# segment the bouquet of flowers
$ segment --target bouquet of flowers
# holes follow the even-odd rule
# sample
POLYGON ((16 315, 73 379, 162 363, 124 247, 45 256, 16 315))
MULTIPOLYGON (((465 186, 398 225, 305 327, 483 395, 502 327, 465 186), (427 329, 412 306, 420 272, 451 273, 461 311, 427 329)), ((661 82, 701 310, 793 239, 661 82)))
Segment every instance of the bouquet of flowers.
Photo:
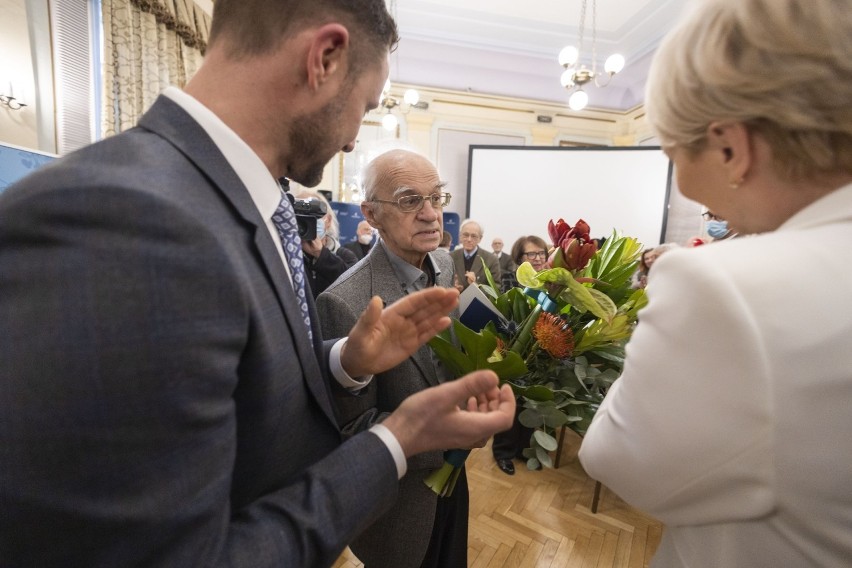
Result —
MULTIPOLYGON (((479 286, 502 317, 494 318, 477 331, 455 320, 451 330, 434 337, 429 346, 456 377, 478 369, 492 369, 502 382, 509 382, 524 408, 519 417, 522 424, 534 429, 529 448, 524 450, 528 468, 553 467, 549 452, 557 449, 556 428, 566 426, 581 434, 585 433, 608 388, 622 373, 625 346, 637 320, 637 313, 647 302, 644 290, 631 290, 630 279, 638 263, 641 246, 634 238, 622 236, 614 231, 599 250, 589 235, 589 225, 581 219, 572 227, 562 219, 547 226, 553 246, 543 270, 537 271, 526 261, 516 270, 519 286, 501 294, 488 273, 488 285, 479 286)), ((438 495, 450 495, 469 450, 450 450, 445 453, 445 465, 427 478, 426 482, 438 495)))

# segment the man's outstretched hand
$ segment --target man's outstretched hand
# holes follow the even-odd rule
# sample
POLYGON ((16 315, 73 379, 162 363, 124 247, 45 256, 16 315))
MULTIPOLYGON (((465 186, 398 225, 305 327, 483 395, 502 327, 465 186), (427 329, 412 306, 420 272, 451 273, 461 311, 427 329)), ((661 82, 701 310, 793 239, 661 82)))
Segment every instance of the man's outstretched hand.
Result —
POLYGON ((515 397, 509 385, 498 386, 497 376, 491 371, 483 370, 473 372, 460 378, 416 393, 407 398, 383 423, 395 435, 407 457, 427 451, 454 448, 469 448, 481 445, 481 441, 512 427, 515 411, 515 397))
POLYGON ((436 334, 449 326, 451 321, 448 315, 458 304, 458 294, 457 290, 433 287, 408 295, 384 309, 380 298, 374 296, 351 331, 341 354, 341 365, 350 376, 357 377, 379 373, 396 366, 406 359, 436 334))

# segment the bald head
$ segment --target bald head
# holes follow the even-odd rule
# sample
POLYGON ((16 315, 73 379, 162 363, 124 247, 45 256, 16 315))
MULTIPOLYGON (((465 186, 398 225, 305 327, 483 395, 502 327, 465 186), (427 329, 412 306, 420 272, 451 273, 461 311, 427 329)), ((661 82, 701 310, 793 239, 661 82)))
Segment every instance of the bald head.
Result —
POLYGON ((410 173, 414 171, 432 171, 437 179, 437 171, 432 163, 426 158, 416 153, 407 150, 397 149, 383 153, 368 163, 364 173, 364 182, 365 200, 370 201, 374 199, 389 199, 391 194, 400 187, 401 179, 410 177, 410 173))
POLYGON ((417 267, 421 267, 426 254, 434 250, 439 244, 443 233, 442 218, 442 206, 435 203, 430 199, 423 199, 412 208, 399 208, 399 199, 419 196, 425 198, 441 193, 445 184, 440 179, 434 165, 424 157, 408 150, 393 150, 380 155, 368 164, 364 173, 365 200, 362 204, 362 212, 371 225, 377 229, 385 245, 398 256, 417 267))

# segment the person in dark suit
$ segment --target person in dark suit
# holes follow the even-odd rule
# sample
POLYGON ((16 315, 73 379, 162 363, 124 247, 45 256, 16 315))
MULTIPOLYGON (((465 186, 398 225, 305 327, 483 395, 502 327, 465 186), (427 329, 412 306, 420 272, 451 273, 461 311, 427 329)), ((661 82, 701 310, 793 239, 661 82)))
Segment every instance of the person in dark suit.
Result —
MULTIPOLYGON (((434 166, 423 156, 404 150, 393 150, 379 156, 369 163, 364 173, 365 199, 361 206, 366 219, 379 231, 380 239, 367 256, 318 297, 318 310, 324 333, 331 336, 345 335, 357 321, 358 315, 375 295, 391 303, 419 290, 433 286, 453 287, 453 264, 448 254, 434 253, 442 237, 442 211, 449 198, 434 166)), ((468 493, 465 475, 461 474, 452 497, 440 498, 423 482, 428 475, 443 464, 443 451, 432 451, 409 459, 407 475, 401 480, 399 497, 394 507, 349 545, 367 568, 417 568, 422 567, 467 568, 468 493)), ((353 435, 381 421, 412 394, 445 381, 448 377, 428 346, 424 346, 401 364, 379 375, 355 397, 337 396, 338 414, 345 436, 353 435)))
POLYGON ((454 263, 458 282, 463 290, 473 283, 487 283, 483 266, 489 270, 496 285, 501 281, 501 273, 497 258, 491 253, 482 249, 479 245, 483 236, 483 230, 481 224, 469 218, 460 224, 460 240, 462 246, 451 252, 454 263))
POLYGON ((372 227, 367 220, 363 220, 358 224, 356 232, 357 240, 343 245, 343 248, 352 251, 359 260, 365 257, 369 252, 373 246, 375 241, 372 227))
POLYGON ((332 406, 332 394, 369 385, 370 374, 398 365, 450 320, 445 315, 457 305, 456 292, 435 288, 412 294, 383 310, 375 298, 344 341, 323 341, 310 294, 304 296, 303 272, 287 251, 298 246, 291 209, 276 180, 284 176, 309 186, 318 183, 325 163, 339 150, 350 151, 365 110, 376 106, 388 71, 387 54, 396 40, 395 25, 382 0, 283 0, 274 4, 250 0, 217 0, 206 60, 184 91, 168 88, 133 129, 65 157, 6 190, 0 198, 0 443, 0 566, 330 566, 347 543, 393 504, 410 455, 472 442, 510 425, 514 403, 493 374, 481 372, 414 394, 381 424, 342 443, 332 406))
POLYGON ((511 287, 508 283, 514 276, 517 266, 510 254, 503 251, 504 243, 501 238, 497 237, 492 240, 492 251, 494 255, 498 260, 498 264, 500 268, 501 277, 499 281, 495 280, 495 283, 499 283, 502 292, 506 292, 511 287))
POLYGON ((492 240, 492 252, 498 260, 498 264, 500 268, 501 274, 512 272, 517 268, 510 254, 503 251, 504 243, 501 238, 497 237, 492 240))

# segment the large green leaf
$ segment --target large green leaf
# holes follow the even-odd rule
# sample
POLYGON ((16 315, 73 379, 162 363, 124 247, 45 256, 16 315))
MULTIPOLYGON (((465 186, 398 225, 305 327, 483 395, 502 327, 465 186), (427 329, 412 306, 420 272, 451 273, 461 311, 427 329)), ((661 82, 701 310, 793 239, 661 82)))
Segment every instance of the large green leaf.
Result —
POLYGON ((523 358, 515 352, 509 352, 499 358, 493 358, 497 342, 496 334, 486 329, 479 333, 473 331, 454 319, 453 328, 461 346, 461 349, 453 343, 445 331, 438 335, 428 342, 438 357, 456 378, 479 369, 489 369, 495 372, 502 381, 514 380, 525 375, 529 372, 523 358))
POLYGON ((572 278, 567 283, 567 287, 560 296, 560 299, 574 306, 582 311, 588 311, 598 317, 608 321, 612 319, 617 313, 617 307, 611 299, 605 294, 596 289, 587 287, 572 278))

